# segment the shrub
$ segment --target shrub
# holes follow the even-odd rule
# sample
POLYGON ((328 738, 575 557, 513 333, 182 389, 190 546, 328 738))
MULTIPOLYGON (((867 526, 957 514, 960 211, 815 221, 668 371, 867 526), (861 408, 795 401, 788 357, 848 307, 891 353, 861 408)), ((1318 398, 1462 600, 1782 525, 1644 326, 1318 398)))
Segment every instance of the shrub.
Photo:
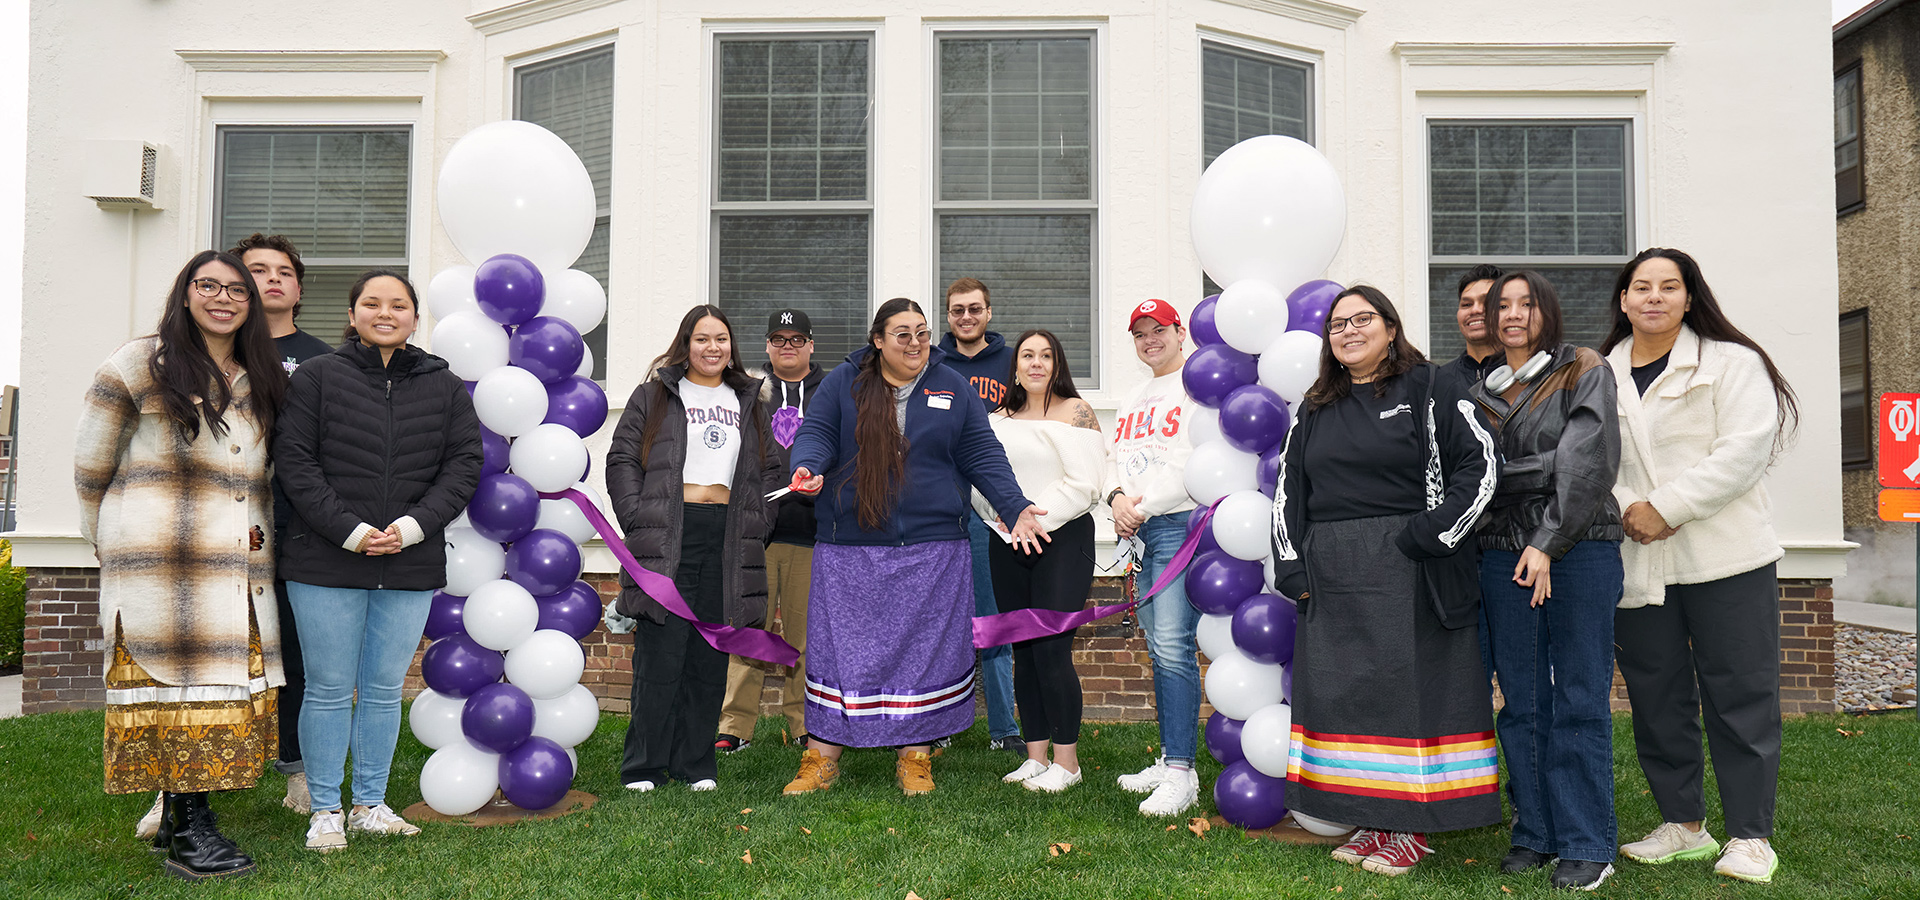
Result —
POLYGON ((21 664, 24 633, 25 569, 11 567, 11 549, 8 541, 0 540, 0 667, 11 667, 21 664))

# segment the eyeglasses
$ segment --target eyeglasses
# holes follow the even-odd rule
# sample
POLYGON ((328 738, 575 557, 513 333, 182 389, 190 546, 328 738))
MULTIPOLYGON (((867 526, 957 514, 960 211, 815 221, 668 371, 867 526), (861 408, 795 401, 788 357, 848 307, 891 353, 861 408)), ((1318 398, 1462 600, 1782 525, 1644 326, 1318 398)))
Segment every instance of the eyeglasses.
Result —
POLYGON ((891 332, 888 336, 893 342, 901 346, 906 346, 913 343, 926 344, 930 342, 931 336, 930 330, 923 329, 914 332, 902 331, 891 332))
POLYGON ((986 313, 988 307, 981 305, 973 305, 969 306, 949 306, 948 313, 950 317, 958 318, 971 316, 976 318, 986 313))
POLYGON ((806 336, 797 335, 788 337, 771 336, 767 338, 768 344, 775 347, 801 348, 812 340, 806 336))
POLYGON ((1362 329, 1370 325, 1379 316, 1375 312, 1363 312, 1348 317, 1331 319, 1327 323, 1329 335, 1341 333, 1350 326, 1356 329, 1362 329))
POLYGON ((248 302, 250 298, 247 286, 241 283, 222 284, 213 278, 196 279, 191 282, 192 290, 202 297, 209 298, 216 297, 224 290, 232 300, 242 302, 248 302))

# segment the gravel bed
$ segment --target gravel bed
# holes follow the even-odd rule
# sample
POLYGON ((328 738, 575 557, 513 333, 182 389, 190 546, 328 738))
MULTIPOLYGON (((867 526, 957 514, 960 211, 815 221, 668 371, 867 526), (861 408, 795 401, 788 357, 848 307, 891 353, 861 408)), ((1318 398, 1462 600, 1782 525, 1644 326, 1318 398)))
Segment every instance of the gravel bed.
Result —
POLYGON ((1916 666, 1916 636, 1855 627, 1836 622, 1834 658, 1837 706, 1843 710, 1866 710, 1893 707, 1912 707, 1915 702, 1916 666))

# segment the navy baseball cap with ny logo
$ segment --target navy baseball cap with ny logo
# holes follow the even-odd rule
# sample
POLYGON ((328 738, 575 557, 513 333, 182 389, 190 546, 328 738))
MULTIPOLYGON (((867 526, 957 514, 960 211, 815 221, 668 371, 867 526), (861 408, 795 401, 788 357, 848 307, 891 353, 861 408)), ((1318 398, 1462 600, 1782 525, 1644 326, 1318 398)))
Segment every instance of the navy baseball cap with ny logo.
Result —
POLYGON ((783 309, 775 312, 770 317, 767 332, 769 337, 780 331, 794 331, 810 338, 811 334, 810 320, 805 312, 795 309, 783 309))

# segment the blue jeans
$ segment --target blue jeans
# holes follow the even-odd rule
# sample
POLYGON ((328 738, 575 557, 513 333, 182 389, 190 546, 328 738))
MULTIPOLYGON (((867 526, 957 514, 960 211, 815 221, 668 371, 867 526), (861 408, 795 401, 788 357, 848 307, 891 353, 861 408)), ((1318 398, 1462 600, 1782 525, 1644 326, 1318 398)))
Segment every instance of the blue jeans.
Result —
POLYGON ((354 760, 353 803, 369 807, 383 803, 401 723, 402 687, 429 613, 432 592, 321 587, 292 581, 286 583, 298 626, 305 667, 306 686, 300 714, 299 731, 313 811, 341 809, 341 786, 349 750, 354 760))
MULTIPOLYGON (((1201 615, 1187 599, 1183 578, 1177 577, 1163 590, 1149 599, 1144 597, 1136 615, 1145 634, 1152 662, 1156 709, 1164 757, 1170 763, 1191 764, 1197 751, 1201 681, 1197 658, 1196 628, 1201 615)), ((1191 510, 1147 518, 1137 533, 1147 549, 1135 579, 1138 591, 1148 591, 1186 539, 1191 510)))
MULTIPOLYGON (((979 650, 983 687, 988 717, 989 734, 991 738, 1017 737, 1020 731, 1015 712, 1011 645, 1000 645, 979 650)), ((993 615, 999 613, 992 587, 992 578, 987 553, 988 541, 997 539, 979 516, 970 510, 967 519, 972 566, 972 584, 976 616, 993 615)))
POLYGON ((1612 723, 1609 702, 1613 676, 1614 610, 1622 592, 1623 570, 1617 542, 1581 541, 1550 568, 1552 597, 1536 608, 1529 605, 1533 591, 1512 581, 1519 554, 1492 549, 1482 553, 1481 582, 1492 657, 1505 702, 1497 718, 1498 735, 1507 764, 1515 818, 1512 844, 1574 860, 1609 862, 1615 858, 1617 844, 1612 757, 1612 723))

